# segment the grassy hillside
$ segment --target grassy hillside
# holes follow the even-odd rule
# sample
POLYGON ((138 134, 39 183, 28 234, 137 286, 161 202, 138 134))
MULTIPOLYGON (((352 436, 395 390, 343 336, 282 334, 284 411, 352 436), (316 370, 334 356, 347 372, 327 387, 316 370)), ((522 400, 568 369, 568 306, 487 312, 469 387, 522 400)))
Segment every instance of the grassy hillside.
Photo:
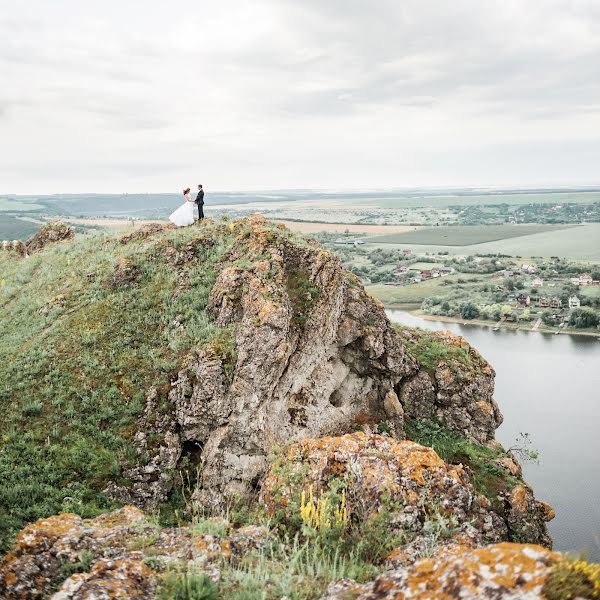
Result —
MULTIPOLYGON (((212 344, 219 349, 232 343, 229 331, 218 329, 203 311, 216 276, 217 263, 228 255, 235 236, 226 224, 209 223, 123 243, 116 237, 100 235, 52 246, 23 260, 0 251, 0 320, 3 326, 0 347, 0 551, 23 522, 65 510, 90 516, 110 505, 102 491, 109 478, 125 484, 124 470, 146 458, 137 456, 130 441, 145 404, 145 393, 153 386, 158 389, 159 402, 166 404, 169 382, 188 351, 194 344, 212 344)), ((152 442, 159 445, 162 434, 154 431, 152 442)))

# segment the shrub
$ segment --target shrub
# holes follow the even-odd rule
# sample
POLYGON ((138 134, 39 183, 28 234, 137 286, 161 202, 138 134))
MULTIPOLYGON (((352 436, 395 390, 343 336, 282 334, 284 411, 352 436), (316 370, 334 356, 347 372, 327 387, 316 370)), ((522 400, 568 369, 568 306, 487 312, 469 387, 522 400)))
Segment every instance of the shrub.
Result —
POLYGON ((580 597, 590 600, 600 600, 600 565, 587 563, 586 561, 562 558, 553 568, 547 577, 542 590, 547 600, 575 600, 580 597))
POLYGON ((169 571, 163 578, 157 594, 161 600, 217 600, 218 596, 216 585, 204 574, 191 571, 169 571))

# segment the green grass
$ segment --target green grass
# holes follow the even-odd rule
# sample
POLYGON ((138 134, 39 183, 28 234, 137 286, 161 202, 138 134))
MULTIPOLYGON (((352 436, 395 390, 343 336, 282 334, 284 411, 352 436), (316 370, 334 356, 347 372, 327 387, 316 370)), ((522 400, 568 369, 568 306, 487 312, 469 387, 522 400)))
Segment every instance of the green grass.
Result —
POLYGON ((396 285, 373 284, 365 286, 368 292, 382 301, 385 305, 411 303, 420 303, 427 297, 443 293, 445 282, 456 280, 460 278, 467 278, 477 277, 477 275, 454 274, 443 277, 423 281, 416 284, 396 285))
POLYGON ((219 597, 234 600, 273 600, 285 597, 295 600, 315 600, 323 595, 329 583, 342 578, 349 578, 361 582, 369 581, 377 575, 380 568, 361 560, 351 553, 345 555, 338 549, 322 545, 316 540, 301 541, 297 537, 287 543, 277 541, 264 550, 251 552, 244 555, 238 565, 231 565, 221 571, 222 578, 218 588, 219 597))
POLYGON ((518 480, 504 468, 497 464, 497 459, 503 456, 501 452, 476 443, 434 421, 412 419, 405 422, 405 427, 407 438, 420 444, 433 448, 440 457, 448 463, 466 465, 471 474, 471 480, 476 490, 484 495, 494 503, 500 491, 512 489, 518 480))
POLYGON ((468 347, 464 347, 443 342, 439 340, 434 331, 411 328, 400 325, 396 325, 396 329, 401 333, 406 332, 402 337, 403 341, 408 351, 419 363, 424 368, 429 371, 433 372, 441 362, 445 362, 453 372, 465 371, 470 370, 474 367, 468 347))
POLYGON ((449 246, 467 246, 489 242, 565 229, 570 226, 534 225, 475 225, 471 226, 452 226, 424 228, 413 231, 369 238, 365 241, 376 244, 403 244, 426 245, 431 244, 449 246))
MULTIPOLYGON (((65 510, 87 517, 112 506, 102 491, 109 480, 128 485, 124 470, 149 458, 137 455, 132 440, 145 406, 145 392, 154 386, 159 392, 159 404, 166 409, 169 385, 185 355, 197 344, 213 345, 222 358, 234 360, 235 355, 230 332, 214 326, 204 309, 216 276, 216 264, 230 253, 234 237, 225 226, 215 225, 171 231, 150 239, 122 245, 116 237, 100 235, 51 247, 22 261, 0 252, 0 315, 3 327, 0 354, 0 549, 4 548, 13 534, 27 521, 65 510), (182 268, 191 285, 179 288, 178 269, 164 251, 169 246, 179 249, 191 242, 198 262, 182 268), (113 278, 116 260, 123 260, 135 267, 136 278, 132 282, 115 285, 113 278)), ((157 431, 151 438, 157 448, 165 432, 157 431)))

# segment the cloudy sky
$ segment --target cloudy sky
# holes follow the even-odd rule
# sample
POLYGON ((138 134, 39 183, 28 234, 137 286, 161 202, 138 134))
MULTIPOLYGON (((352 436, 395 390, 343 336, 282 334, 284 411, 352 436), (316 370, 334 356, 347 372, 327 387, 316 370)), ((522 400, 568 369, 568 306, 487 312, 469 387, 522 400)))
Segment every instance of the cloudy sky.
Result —
POLYGON ((233 190, 288 188, 358 188, 415 186, 600 184, 600 0, 252 0, 104 0, 95 2, 76 0, 2 0, 0 19, 0 193, 173 191, 201 180, 208 189, 233 190))

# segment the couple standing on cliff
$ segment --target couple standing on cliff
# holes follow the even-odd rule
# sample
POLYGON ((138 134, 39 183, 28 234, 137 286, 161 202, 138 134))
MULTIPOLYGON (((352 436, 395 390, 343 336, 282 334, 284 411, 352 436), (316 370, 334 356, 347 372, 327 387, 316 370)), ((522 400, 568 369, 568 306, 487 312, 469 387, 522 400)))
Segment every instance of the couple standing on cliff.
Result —
POLYGON ((195 221, 194 203, 198 208, 198 220, 203 220, 204 218, 203 208, 204 202, 204 193, 202 184, 198 184, 198 193, 195 200, 192 199, 191 194, 191 188, 187 188, 183 190, 183 195, 185 199, 185 202, 169 216, 169 220, 178 227, 192 225, 195 221))

